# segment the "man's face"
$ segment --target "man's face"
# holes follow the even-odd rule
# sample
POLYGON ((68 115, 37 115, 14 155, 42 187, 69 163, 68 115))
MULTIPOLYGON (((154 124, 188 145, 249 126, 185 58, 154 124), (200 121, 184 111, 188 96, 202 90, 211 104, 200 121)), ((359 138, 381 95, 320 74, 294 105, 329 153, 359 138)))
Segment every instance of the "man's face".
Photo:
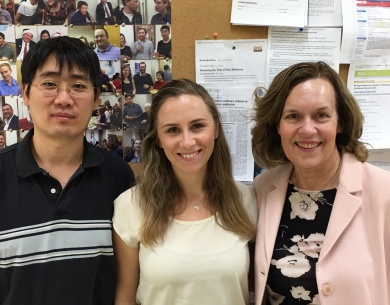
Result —
POLYGON ((108 138, 107 144, 107 148, 110 148, 111 149, 115 147, 116 141, 115 143, 114 139, 110 138, 108 138))
POLYGON ((86 15, 88 11, 88 6, 84 5, 82 5, 80 9, 81 14, 86 15))
POLYGON ((3 37, 0 36, 0 46, 3 46, 5 41, 4 41, 3 37))
POLYGON ((138 29, 138 39, 143 41, 145 38, 146 34, 144 29, 140 29, 139 31, 138 29))
POLYGON ((12 71, 9 67, 4 65, 5 66, 0 67, 0 73, 2 77, 6 82, 10 80, 12 77, 12 71))
POLYGON ((126 2, 127 7, 131 10, 134 11, 136 11, 139 5, 139 1, 137 0, 128 0, 130 1, 126 2))
POLYGON ((136 140, 134 144, 134 150, 139 151, 141 150, 142 146, 142 141, 140 140, 136 140))
POLYGON ((108 38, 104 30, 102 29, 97 29, 94 34, 95 38, 95 43, 96 43, 98 47, 103 49, 107 47, 108 43, 108 38))
POLYGON ((87 126, 93 110, 97 108, 99 103, 99 94, 95 96, 92 82, 89 78, 88 72, 81 71, 77 66, 72 66, 71 70, 68 70, 66 61, 61 71, 59 68, 57 60, 54 56, 49 56, 43 64, 41 68, 37 70, 30 85, 23 84, 23 102, 30 110, 31 117, 34 122, 35 133, 38 133, 42 138, 59 140, 61 139, 75 140, 84 137, 84 132, 87 126), (35 85, 57 84, 61 87, 55 96, 48 96, 44 89, 35 85), (69 86, 74 87, 85 87, 86 89, 82 96, 75 97, 69 94, 69 86), (30 90, 27 97, 27 89, 28 85, 30 90))
POLYGON ((166 29, 161 29, 160 33, 161 33, 162 38, 165 40, 169 38, 170 31, 166 29))
POLYGON ((133 98, 131 96, 127 96, 129 97, 126 97, 126 101, 127 105, 131 106, 133 103, 133 98))
POLYGON ((164 12, 166 9, 166 4, 164 4, 163 0, 155 0, 155 10, 160 13, 160 12, 164 12))
POLYGON ((144 64, 140 64, 139 68, 141 73, 144 74, 146 71, 146 65, 144 64))
POLYGON ((23 41, 26 43, 28 43, 32 40, 33 36, 31 33, 24 33, 22 36, 23 41))
POLYGON ((101 0, 101 2, 104 6, 107 2, 107 0, 101 0))
POLYGON ((13 111, 12 107, 8 105, 4 105, 2 108, 3 118, 9 120, 13 115, 13 111))

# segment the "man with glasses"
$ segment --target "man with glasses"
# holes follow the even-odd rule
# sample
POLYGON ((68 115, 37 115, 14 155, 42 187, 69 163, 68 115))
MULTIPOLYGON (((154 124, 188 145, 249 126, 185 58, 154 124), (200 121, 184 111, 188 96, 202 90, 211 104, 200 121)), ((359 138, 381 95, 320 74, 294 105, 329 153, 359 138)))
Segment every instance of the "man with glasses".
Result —
POLYGON ((113 212, 113 201, 121 193, 134 184, 134 175, 127 163, 121 158, 95 147, 86 141, 84 134, 92 112, 99 103, 99 91, 101 78, 99 61, 95 53, 79 39, 64 36, 40 41, 24 58, 21 68, 24 104, 28 107, 34 125, 21 142, 0 152, 0 277, 0 304, 59 305, 112 304, 115 290, 115 265, 111 235, 111 220, 113 212))
POLYGON ((33 49, 36 44, 37 43, 32 40, 33 38, 33 32, 29 29, 25 28, 22 32, 22 38, 19 38, 15 40, 16 44, 16 48, 17 60, 23 60, 23 59, 25 55, 29 50, 33 49))
POLYGON ((115 46, 111 45, 108 40, 109 36, 107 30, 103 28, 100 28, 95 30, 94 34, 95 40, 95 42, 97 46, 95 50, 96 53, 100 61, 101 60, 113 60, 120 59, 120 48, 115 46))

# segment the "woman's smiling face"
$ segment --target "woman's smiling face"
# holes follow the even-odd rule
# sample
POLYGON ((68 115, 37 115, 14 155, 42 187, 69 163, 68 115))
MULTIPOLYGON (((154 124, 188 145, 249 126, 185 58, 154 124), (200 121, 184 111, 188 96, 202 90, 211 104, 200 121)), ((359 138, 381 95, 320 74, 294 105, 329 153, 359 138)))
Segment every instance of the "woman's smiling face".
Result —
POLYGON ((198 174, 203 175, 206 171, 208 161, 214 149, 214 141, 218 134, 217 127, 209 110, 200 96, 183 94, 177 97, 168 98, 161 107, 157 116, 157 131, 159 142, 166 156, 169 160, 176 175, 179 177, 183 174, 198 174))

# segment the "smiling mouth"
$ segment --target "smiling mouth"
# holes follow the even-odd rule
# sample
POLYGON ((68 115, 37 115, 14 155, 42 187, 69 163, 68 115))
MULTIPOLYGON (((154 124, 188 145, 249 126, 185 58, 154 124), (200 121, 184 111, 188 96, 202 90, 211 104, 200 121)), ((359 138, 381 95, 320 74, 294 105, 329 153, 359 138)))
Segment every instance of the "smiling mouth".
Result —
POLYGON ((315 148, 321 145, 321 141, 320 143, 313 144, 309 144, 296 142, 297 146, 301 147, 302 148, 308 149, 315 148))
POLYGON ((188 154, 179 153, 180 156, 186 159, 190 159, 195 157, 199 154, 201 150, 195 152, 194 153, 188 154))
POLYGON ((73 116, 69 114, 56 113, 52 115, 54 116, 53 117, 61 118, 65 118, 69 119, 74 117, 73 116))

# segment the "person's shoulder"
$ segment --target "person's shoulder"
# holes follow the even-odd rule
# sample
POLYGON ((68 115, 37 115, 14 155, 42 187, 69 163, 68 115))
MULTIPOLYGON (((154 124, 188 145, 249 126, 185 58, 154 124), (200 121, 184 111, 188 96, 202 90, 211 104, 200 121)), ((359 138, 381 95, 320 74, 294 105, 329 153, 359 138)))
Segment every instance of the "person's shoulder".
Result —
POLYGON ((344 177, 346 177, 346 179, 350 179, 352 177, 356 178, 356 173, 361 171, 361 175, 364 180, 370 183, 379 183, 385 181, 389 181, 390 177, 390 172, 383 169, 367 161, 363 162, 359 161, 353 154, 349 153, 344 153, 342 159, 342 166, 341 171, 345 173, 344 177))
POLYGON ((375 165, 368 162, 362 162, 363 172, 364 172, 364 176, 369 176, 373 179, 368 181, 372 182, 376 180, 376 181, 382 183, 388 183, 390 180, 390 172, 383 169, 375 165))
POLYGON ((151 19, 151 22, 149 23, 153 24, 157 24, 158 23, 157 19, 158 21, 159 13, 158 13, 154 15, 153 15, 151 19))
POLYGON ((92 144, 91 143, 87 143, 89 149, 93 150, 99 154, 100 154, 103 159, 105 163, 110 164, 110 166, 122 167, 122 166, 126 168, 126 165, 128 168, 128 165, 123 159, 112 153, 100 148, 96 147, 92 144))
POLYGON ((247 197, 251 197, 254 196, 254 192, 252 187, 250 185, 242 183, 242 182, 235 181, 235 184, 237 188, 243 196, 247 197))
POLYGON ((275 183, 276 183, 277 178, 279 180, 283 180, 288 179, 288 178, 291 173, 292 168, 292 164, 290 163, 285 163, 287 164, 280 165, 270 169, 264 169, 264 171, 260 174, 256 176, 253 182, 253 187, 257 193, 258 189, 266 190, 275 183))
POLYGON ((254 224, 256 224, 257 214, 257 207, 256 198, 254 190, 250 185, 239 182, 235 181, 236 186, 240 192, 242 197, 242 203, 249 216, 254 224))
POLYGON ((112 52, 119 52, 120 54, 120 47, 113 45, 115 44, 110 43, 109 46, 109 51, 112 52))
POLYGON ((9 156, 16 155, 16 152, 19 145, 19 143, 15 143, 2 149, 0 149, 0 158, 4 158, 9 156))
POLYGON ((5 148, 0 149, 0 171, 2 174, 2 176, 7 175, 6 173, 11 169, 13 173, 16 170, 15 165, 17 153, 17 150, 19 146, 19 143, 16 143, 9 146, 3 147, 5 148))
POLYGON ((119 205, 123 205, 123 204, 127 205, 131 202, 138 202, 139 193, 139 189, 138 186, 134 186, 126 190, 122 193, 115 199, 114 204, 115 206, 119 205), (130 199, 134 198, 137 200, 132 200, 130 199))

